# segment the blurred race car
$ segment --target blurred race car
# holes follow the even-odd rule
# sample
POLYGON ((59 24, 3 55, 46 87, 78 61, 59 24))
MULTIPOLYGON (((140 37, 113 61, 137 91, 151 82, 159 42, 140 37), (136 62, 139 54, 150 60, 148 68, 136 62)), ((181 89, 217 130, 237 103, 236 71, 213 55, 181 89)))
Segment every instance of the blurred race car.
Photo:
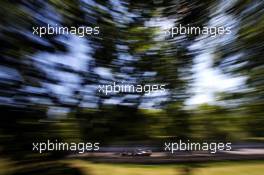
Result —
POLYGON ((151 156, 152 152, 151 150, 143 149, 137 149, 133 151, 126 151, 121 153, 121 156, 151 156))

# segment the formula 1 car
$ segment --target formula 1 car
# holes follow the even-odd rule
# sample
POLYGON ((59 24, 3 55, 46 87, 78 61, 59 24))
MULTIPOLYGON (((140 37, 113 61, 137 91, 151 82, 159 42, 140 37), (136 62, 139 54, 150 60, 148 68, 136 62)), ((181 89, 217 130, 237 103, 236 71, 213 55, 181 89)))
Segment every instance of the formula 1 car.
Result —
POLYGON ((121 156, 151 156, 152 152, 151 150, 143 149, 137 149, 133 151, 126 151, 121 153, 121 156))

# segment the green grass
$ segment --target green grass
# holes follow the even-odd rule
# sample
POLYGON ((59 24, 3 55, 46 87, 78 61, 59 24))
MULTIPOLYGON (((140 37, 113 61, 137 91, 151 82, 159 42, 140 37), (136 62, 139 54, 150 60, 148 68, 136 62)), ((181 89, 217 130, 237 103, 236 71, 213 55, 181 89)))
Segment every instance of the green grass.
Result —
MULTIPOLYGON (((84 173, 92 175, 150 175, 187 175, 185 170, 187 166, 181 165, 142 165, 120 164, 122 165, 116 164, 98 164, 86 162, 86 161, 78 160, 71 162, 71 166, 80 168, 84 173)), ((264 171, 264 162, 229 162, 225 163, 203 164, 201 165, 203 166, 192 169, 191 167, 191 174, 194 175, 262 175, 264 171)))
POLYGON ((3 174, 4 175, 9 173, 11 168, 12 168, 11 163, 9 160, 0 158, 0 174, 2 175, 3 174))
MULTIPOLYGON (((70 166, 80 169, 84 175, 262 175, 264 171, 264 161, 247 161, 229 162, 215 163, 199 164, 199 166, 192 166, 192 164, 186 165, 182 164, 176 165, 171 164, 169 165, 149 165, 127 164, 115 164, 93 163, 82 160, 68 160, 66 161, 61 161, 62 163, 66 163, 70 166), (186 167, 191 169, 191 174, 186 173, 186 167)), ((8 161, 0 158, 0 175, 10 174, 11 170, 17 169, 23 169, 23 165, 20 167, 12 167, 12 164, 8 161)), ((30 168, 34 168, 34 166, 41 166, 41 163, 37 163, 35 164, 31 164, 30 168)))

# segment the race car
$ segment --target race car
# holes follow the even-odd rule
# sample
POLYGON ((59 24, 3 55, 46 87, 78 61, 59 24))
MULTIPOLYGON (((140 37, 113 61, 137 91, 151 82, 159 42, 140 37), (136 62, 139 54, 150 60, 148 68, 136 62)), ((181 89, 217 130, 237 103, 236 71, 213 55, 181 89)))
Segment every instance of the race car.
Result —
POLYGON ((126 151, 121 153, 121 156, 151 156, 152 152, 151 150, 143 149, 136 149, 132 151, 126 151))

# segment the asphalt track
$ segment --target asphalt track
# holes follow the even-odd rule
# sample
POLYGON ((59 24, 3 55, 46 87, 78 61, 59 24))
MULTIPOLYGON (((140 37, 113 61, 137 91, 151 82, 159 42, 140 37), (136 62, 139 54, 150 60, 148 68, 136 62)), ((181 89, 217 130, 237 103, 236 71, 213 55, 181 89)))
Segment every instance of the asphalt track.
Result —
POLYGON ((78 158, 94 162, 101 163, 126 163, 149 164, 159 164, 182 163, 193 163, 197 162, 198 163, 205 162, 237 160, 264 160, 264 149, 258 149, 242 149, 234 151, 223 152, 215 154, 201 153, 180 153, 172 154, 165 152, 153 152, 151 156, 122 156, 115 152, 105 152, 81 154, 71 155, 70 157, 74 158, 78 158))

